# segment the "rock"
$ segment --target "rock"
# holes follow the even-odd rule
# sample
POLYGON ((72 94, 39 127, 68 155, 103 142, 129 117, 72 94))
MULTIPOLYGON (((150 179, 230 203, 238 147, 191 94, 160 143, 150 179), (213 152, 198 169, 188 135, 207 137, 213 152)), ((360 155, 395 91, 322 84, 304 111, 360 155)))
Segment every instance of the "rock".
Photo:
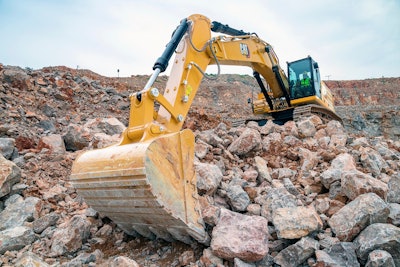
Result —
POLYGON ((383 250, 373 250, 368 256, 368 260, 365 266, 366 267, 396 267, 393 259, 391 255, 387 251, 383 250))
POLYGON ((121 139, 119 134, 112 135, 108 135, 104 133, 94 133, 92 137, 92 139, 89 145, 90 146, 94 148, 102 148, 115 144, 119 143, 121 139))
POLYGON ((392 175, 387 185, 388 185, 388 188, 387 201, 392 203, 396 203, 400 204, 400 174, 398 173, 393 175, 392 175))
POLYGON ((342 147, 342 148, 346 146, 348 136, 345 134, 333 134, 332 136, 331 134, 329 145, 331 147, 342 147))
POLYGON ((213 195, 217 189, 223 177, 223 175, 220 169, 216 165, 205 163, 195 163, 195 167, 197 179, 197 187, 199 194, 213 195))
POLYGON ((196 262, 194 252, 195 251, 189 250, 184 252, 179 256, 179 262, 181 265, 182 266, 190 265, 190 264, 196 262))
POLYGON ((67 188, 58 184, 56 185, 51 187, 44 190, 42 188, 43 198, 45 200, 54 199, 58 200, 62 199, 65 194, 65 193, 67 190, 67 188))
POLYGON ((318 164, 318 160, 317 153, 311 151, 305 148, 301 148, 300 146, 299 151, 299 156, 301 160, 300 165, 301 163, 301 170, 304 172, 310 171, 318 164))
POLYGON ((54 212, 47 214, 33 221, 33 231, 38 234, 42 233, 47 227, 52 226, 56 224, 60 217, 61 216, 54 212))
POLYGON ((34 233, 31 228, 24 226, 17 226, 15 227, 11 227, 5 230, 1 231, 0 232, 0 254, 2 254, 7 251, 18 250, 19 250, 24 247, 31 244, 35 241, 36 238, 34 233))
POLYGON ((278 125, 274 123, 273 122, 272 120, 268 120, 267 123, 260 128, 260 133, 263 135, 267 135, 271 133, 275 132, 276 129, 278 125))
POLYGON ((110 267, 140 267, 140 266, 136 261, 129 258, 125 256, 116 256, 110 263, 110 267))
POLYGON ((360 150, 361 154, 360 159, 362 165, 370 171, 374 177, 378 177, 380 174, 383 168, 387 167, 387 165, 385 161, 379 153, 373 149, 368 147, 364 148, 365 147, 361 147, 360 150))
POLYGON ((333 120, 332 120, 328 122, 325 129, 327 133, 328 136, 332 136, 332 135, 336 134, 340 135, 345 133, 345 131, 342 124, 340 122, 333 120))
POLYGON ((256 265, 252 263, 247 263, 237 258, 235 258, 234 261, 234 267, 256 267, 256 265))
POLYGON ((207 248, 203 250, 203 253, 200 259, 200 262, 205 266, 223 266, 223 260, 220 258, 214 255, 211 249, 212 248, 207 248))
POLYGON ((297 242, 280 251, 274 258, 275 263, 281 266, 290 267, 294 267, 298 266, 304 262, 313 255, 315 251, 319 249, 318 241, 315 240, 309 237, 303 237, 297 242))
POLYGON ((323 223, 313 207, 309 206, 310 207, 293 207, 279 208, 274 211, 272 221, 275 227, 277 232, 278 238, 291 239, 298 239, 306 236, 315 231, 322 229, 323 223))
POLYGON ((14 152, 15 148, 15 139, 11 138, 0 138, 0 155, 2 155, 5 159, 10 160, 14 152))
POLYGON ((268 252, 268 221, 264 218, 260 216, 248 216, 233 212, 226 209, 221 209, 221 213, 220 218, 217 224, 213 229, 212 234, 211 247, 213 254, 224 259, 231 260, 238 258, 247 262, 253 262, 261 260, 268 252))
POLYGON ((360 265, 357 259, 357 257, 353 243, 347 242, 338 242, 327 248, 323 250, 318 250, 315 252, 316 258, 316 266, 323 266, 340 267, 344 266, 359 267, 360 265))
POLYGON ((28 252, 25 252, 18 258, 17 259, 14 266, 17 267, 49 267, 50 265, 45 262, 37 255, 31 252, 27 251, 28 252))
POLYGON ((9 66, 7 66, 3 73, 3 81, 6 83, 10 84, 12 87, 20 89, 27 89, 29 86, 29 80, 30 76, 23 69, 19 67, 9 66))
POLYGON ((94 263, 102 258, 103 258, 104 254, 99 250, 97 248, 94 252, 90 253, 81 253, 76 257, 69 262, 67 263, 62 264, 61 267, 78 266, 86 266, 89 264, 94 263))
POLYGON ((214 130, 205 130, 207 131, 203 131, 197 135, 198 139, 199 139, 209 145, 216 147, 220 144, 222 144, 224 143, 223 139, 222 139, 216 134, 214 130))
POLYGON ((125 129, 126 128, 124 124, 120 122, 117 118, 100 118, 89 120, 86 124, 85 122, 84 128, 88 130, 89 132, 98 133, 104 133, 108 135, 120 135, 125 129))
POLYGON ((400 266, 400 228, 390 224, 382 223, 376 223, 370 225, 361 232, 355 239, 353 243, 356 247, 357 256, 361 259, 361 263, 364 264, 367 262, 370 253, 375 250, 385 250, 391 255, 396 266, 400 266))
POLYGON ((8 228, 14 228, 12 227, 22 226, 25 222, 33 220, 37 215, 36 206, 41 200, 35 197, 29 197, 24 200, 20 198, 16 201, 8 204, 4 210, 0 214, 0 230, 4 230, 8 228))
POLYGON ((262 205, 261 210, 261 215, 269 221, 273 221, 273 214, 276 209, 280 208, 284 208, 297 207, 297 202, 295 197, 291 194, 284 188, 270 188, 266 190, 266 195, 255 198, 255 202, 262 205))
POLYGON ((228 187, 227 193, 228 201, 231 206, 233 211, 245 211, 247 207, 250 203, 250 199, 247 193, 243 189, 240 185, 233 185, 228 187))
POLYGON ((271 182, 272 180, 272 179, 267 166, 267 161, 262 158, 263 157, 257 156, 253 158, 255 159, 254 160, 255 166, 258 172, 258 178, 260 183, 264 181, 271 182))
POLYGON ((210 145, 201 140, 197 140, 195 144, 195 154, 198 159, 202 159, 206 157, 206 156, 210 150, 210 145))
POLYGON ((36 125, 39 127, 51 133, 55 133, 56 132, 56 128, 53 123, 52 121, 48 120, 42 120, 36 125))
POLYGON ((341 209, 328 220, 328 223, 332 230, 341 241, 351 241, 366 227, 371 224, 382 222, 386 222, 389 214, 389 210, 386 203, 378 196, 374 193, 368 193, 359 196, 341 209))
POLYGON ((77 151, 89 146, 92 136, 89 132, 82 127, 74 124, 70 124, 67 128, 67 132, 63 137, 67 151, 77 151))
POLYGON ((314 136, 316 132, 316 128, 313 122, 308 118, 308 119, 301 120, 301 121, 297 123, 297 127, 299 132, 299 136, 302 138, 312 137, 314 136))
POLYGON ((399 227, 400 225, 400 204, 396 203, 389 203, 388 206, 390 211, 389 216, 388 222, 389 222, 394 225, 399 227))
POLYGON ((279 152, 280 148, 281 150, 282 141, 282 137, 280 133, 276 132, 273 132, 263 138, 262 143, 262 149, 266 152, 271 154, 279 152))
POLYGON ((71 221, 64 223, 63 227, 57 228, 53 235, 51 239, 51 251, 55 256, 59 256, 68 254, 76 252, 77 250, 81 248, 83 243, 85 243, 90 234, 90 224, 86 217, 81 215, 76 215, 72 217, 71 221))
POLYGON ((354 159, 351 155, 347 153, 345 153, 338 155, 334 160, 333 159, 330 168, 321 173, 321 181, 324 186, 329 189, 332 183, 342 180, 341 179, 341 175, 343 171, 355 170, 356 168, 355 160, 354 159))
POLYGON ((261 143, 261 136, 259 132, 257 130, 249 128, 246 128, 244 132, 236 139, 229 145, 228 150, 230 152, 238 155, 241 156, 245 155, 251 151, 255 151, 260 150, 262 146, 261 143))
POLYGON ((20 181, 21 177, 21 169, 16 165, 12 162, 6 159, 0 154, 0 198, 9 194, 11 191, 12 186, 20 181))
POLYGON ((242 179, 248 182, 256 182, 257 178, 259 174, 258 171, 257 171, 253 169, 249 169, 251 170, 247 170, 243 172, 243 176, 242 179))
POLYGON ((351 200, 355 199, 359 195, 367 193, 372 192, 380 196, 383 200, 387 199, 388 186, 383 182, 369 175, 363 173, 357 170, 353 170, 349 171, 343 171, 341 178, 341 192, 345 195, 351 200))
POLYGON ((297 172, 291 169, 287 168, 277 168, 272 171, 271 176, 273 179, 277 179, 281 180, 285 178, 289 178, 290 180, 294 180, 297 173, 297 172))
POLYGON ((61 155, 59 154, 64 154, 66 151, 65 145, 61 135, 56 134, 52 134, 52 135, 42 137, 39 141, 38 145, 38 149, 46 148, 49 149, 52 154, 61 155))
POLYGON ((352 147, 357 150, 361 147, 366 147, 370 145, 366 137, 360 137, 356 139, 349 145, 352 147))

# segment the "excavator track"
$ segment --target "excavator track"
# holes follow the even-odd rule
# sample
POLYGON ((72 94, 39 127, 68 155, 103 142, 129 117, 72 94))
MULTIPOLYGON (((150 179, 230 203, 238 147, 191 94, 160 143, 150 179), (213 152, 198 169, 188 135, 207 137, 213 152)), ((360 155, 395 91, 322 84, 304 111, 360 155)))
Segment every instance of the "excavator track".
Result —
POLYGON ((323 123, 327 123, 332 120, 336 120, 340 122, 341 123, 343 123, 341 118, 336 114, 332 111, 321 106, 312 104, 308 104, 310 105, 299 106, 295 108, 294 107, 293 115, 293 119, 294 121, 298 121, 305 117, 308 117, 312 115, 316 115, 320 117, 323 122, 323 123))
POLYGON ((238 119, 231 122, 231 127, 238 127, 245 124, 250 121, 258 122, 260 126, 264 125, 267 121, 271 120, 280 125, 282 125, 286 122, 290 120, 299 121, 306 117, 310 116, 315 115, 319 116, 323 122, 323 123, 327 123, 332 120, 336 120, 343 123, 341 118, 336 114, 332 111, 321 106, 311 104, 308 105, 300 106, 290 109, 285 110, 284 116, 280 116, 279 112, 274 113, 274 117, 268 114, 262 118, 258 117, 243 119, 238 119), (293 112, 291 117, 288 117, 288 110, 292 110, 293 112))

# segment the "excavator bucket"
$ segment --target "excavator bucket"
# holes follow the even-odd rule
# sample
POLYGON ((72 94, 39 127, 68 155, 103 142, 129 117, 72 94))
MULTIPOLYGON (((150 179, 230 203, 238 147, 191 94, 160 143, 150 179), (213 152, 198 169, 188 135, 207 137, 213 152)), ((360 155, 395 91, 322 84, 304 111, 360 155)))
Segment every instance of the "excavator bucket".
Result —
POLYGON ((194 167, 194 135, 189 129, 166 135, 143 142, 111 146, 106 148, 85 152, 76 159, 73 165, 70 181, 77 191, 91 207, 110 218, 122 229, 129 234, 138 233, 143 236, 150 238, 158 237, 170 241, 179 240, 189 244, 193 242, 193 238, 199 242, 207 244, 209 241, 209 237, 205 230, 197 199, 196 178, 194 167))

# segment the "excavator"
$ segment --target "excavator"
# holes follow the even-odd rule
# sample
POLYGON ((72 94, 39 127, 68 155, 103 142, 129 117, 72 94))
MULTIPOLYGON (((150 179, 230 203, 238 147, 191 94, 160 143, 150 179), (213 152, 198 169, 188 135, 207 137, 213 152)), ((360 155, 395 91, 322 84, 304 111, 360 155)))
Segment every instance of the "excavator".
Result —
POLYGON ((181 129, 202 80, 208 65, 217 65, 219 73, 220 65, 232 65, 247 66, 253 69, 255 78, 260 86, 260 94, 252 104, 254 113, 270 116, 276 119, 292 119, 310 112, 315 112, 332 119, 340 119, 334 112, 332 95, 327 87, 321 84, 318 65, 310 56, 288 64, 288 78, 279 65, 278 59, 271 45, 259 38, 257 34, 235 29, 199 14, 194 14, 182 20, 174 32, 162 55, 156 61, 153 67, 153 72, 143 89, 130 95, 130 106, 129 123, 122 135, 119 143, 105 148, 86 151, 76 158, 73 164, 69 181, 90 206, 113 221, 128 234, 174 241, 178 240, 188 244, 195 242, 207 244, 211 241, 201 214, 196 186, 196 174, 194 166, 194 155, 195 135, 190 129, 181 129), (154 86, 157 77, 168 68, 168 63, 172 63, 170 75, 165 88, 161 91, 154 86), (212 33, 223 33, 212 37, 212 33), (173 53, 176 57, 170 62, 173 53))

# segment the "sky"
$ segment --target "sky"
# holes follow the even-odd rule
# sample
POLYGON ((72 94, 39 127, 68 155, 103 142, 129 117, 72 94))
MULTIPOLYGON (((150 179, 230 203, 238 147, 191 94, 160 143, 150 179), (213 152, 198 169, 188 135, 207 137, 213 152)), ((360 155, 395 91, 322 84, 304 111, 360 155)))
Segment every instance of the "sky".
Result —
MULTIPOLYGON (((38 69, 49 66, 66 66, 71 68, 88 69, 102 75, 112 77, 151 74, 154 62, 162 53, 173 31, 182 19, 194 14, 202 14, 213 20, 247 32, 256 32, 260 38, 272 45, 280 61, 281 68, 287 70, 286 63, 311 55, 319 64, 322 80, 344 80, 389 77, 400 77, 400 0, 244 0, 203 0, 199 1, 183 0, 112 0, 0 0, 0 64, 38 69)), ((222 66, 222 73, 253 74, 249 68, 222 66)), ((209 67, 207 73, 216 73, 216 68, 209 67)), ((168 68, 164 74, 170 74, 168 68)))

